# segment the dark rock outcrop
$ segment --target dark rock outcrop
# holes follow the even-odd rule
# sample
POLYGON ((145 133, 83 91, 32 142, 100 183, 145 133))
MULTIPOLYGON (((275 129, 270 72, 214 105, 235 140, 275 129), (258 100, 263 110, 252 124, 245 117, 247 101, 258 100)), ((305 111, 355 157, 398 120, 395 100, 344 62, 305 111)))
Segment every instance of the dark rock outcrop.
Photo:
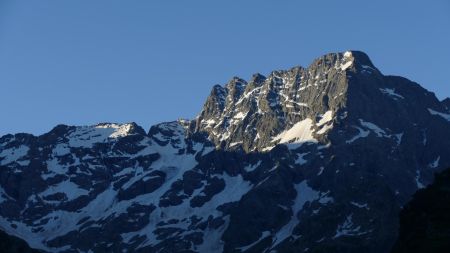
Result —
POLYGON ((443 253, 450 252, 450 168, 436 175, 434 183, 423 189, 415 193, 413 198, 402 210, 400 214, 400 228, 399 237, 391 253, 424 253, 428 252, 439 253, 443 253))
POLYGON ((447 110, 449 113, 450 111, 450 98, 447 98, 441 101, 441 102, 447 110))
POLYGON ((9 235, 2 231, 0 231, 0 252, 3 253, 38 253, 42 252, 35 249, 30 248, 28 244, 23 240, 19 238, 9 235))

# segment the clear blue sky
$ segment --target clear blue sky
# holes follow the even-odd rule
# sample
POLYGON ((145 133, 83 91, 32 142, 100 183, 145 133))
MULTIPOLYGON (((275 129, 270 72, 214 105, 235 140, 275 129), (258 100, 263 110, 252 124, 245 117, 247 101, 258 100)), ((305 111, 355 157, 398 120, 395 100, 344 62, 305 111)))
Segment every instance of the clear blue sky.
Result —
POLYGON ((320 1, 263 1, 259 0, 221 1, 169 1, 117 1, 111 0, 68 1, 46 0, 32 1, 0 0, 0 135, 19 132, 44 133, 57 124, 84 125, 100 122, 136 122, 148 130, 149 126, 158 122, 195 117, 214 83, 223 84, 236 75, 248 79, 255 71, 266 75, 272 70, 283 69, 298 65, 307 66, 315 58, 325 53, 353 49, 362 50, 368 53, 375 65, 384 73, 404 76, 419 83, 436 94, 441 99, 450 95, 450 2, 446 0, 420 1, 320 1))

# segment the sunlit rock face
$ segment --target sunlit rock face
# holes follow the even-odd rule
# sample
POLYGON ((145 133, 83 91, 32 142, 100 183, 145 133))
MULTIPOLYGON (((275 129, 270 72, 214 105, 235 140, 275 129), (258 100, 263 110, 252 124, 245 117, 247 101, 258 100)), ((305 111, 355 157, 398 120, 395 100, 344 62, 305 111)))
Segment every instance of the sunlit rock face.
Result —
POLYGON ((430 92, 402 77, 384 76, 361 51, 328 54, 317 59, 307 68, 299 67, 271 73, 266 77, 256 73, 249 81, 236 77, 224 86, 214 86, 199 115, 193 120, 182 120, 155 125, 147 132, 134 123, 124 124, 103 123, 93 126, 57 126, 47 134, 36 136, 26 134, 6 135, 0 138, 0 228, 9 234, 24 239, 31 247, 50 252, 372 252, 388 252, 397 236, 399 210, 410 198, 414 192, 430 183, 435 172, 450 166, 450 127, 450 114, 446 100, 441 102, 430 92))

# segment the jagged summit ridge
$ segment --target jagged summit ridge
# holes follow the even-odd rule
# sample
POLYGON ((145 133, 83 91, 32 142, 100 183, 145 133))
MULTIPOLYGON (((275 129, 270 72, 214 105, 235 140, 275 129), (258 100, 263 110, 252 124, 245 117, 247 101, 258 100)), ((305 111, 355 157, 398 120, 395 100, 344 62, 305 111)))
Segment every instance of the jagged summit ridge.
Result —
MULTIPOLYGON (((330 53, 316 59, 308 68, 296 67, 286 70, 274 71, 267 77, 256 73, 248 82, 235 76, 226 86, 215 85, 202 110, 194 123, 193 130, 207 132, 211 140, 219 147, 223 148, 242 147, 245 151, 268 150, 276 144, 277 136, 284 132, 288 131, 298 123, 304 121, 310 125, 302 128, 306 132, 298 134, 314 135, 314 140, 323 139, 321 143, 326 145, 328 141, 324 135, 332 129, 331 123, 320 129, 317 125, 324 115, 331 116, 330 121, 338 121, 350 116, 351 120, 358 121, 362 114, 361 110, 373 103, 373 106, 380 107, 374 99, 381 100, 386 100, 388 104, 395 100, 405 99, 396 91, 412 88, 394 81, 395 77, 384 76, 373 64, 370 59, 365 53, 358 51, 348 51, 341 53, 330 53)), ((440 107, 436 101, 427 100, 427 104, 433 107, 440 107)), ((424 101, 428 99, 421 98, 424 101)))
MULTIPOLYGON (((286 71, 274 71, 267 77, 256 73, 248 83, 239 78, 234 78, 223 87, 215 86, 196 122, 196 131, 207 131, 218 146, 228 146, 246 141, 240 139, 244 133, 250 138, 262 144, 253 146, 245 144, 247 150, 252 150, 259 147, 266 146, 271 140, 269 135, 259 133, 258 128, 266 132, 273 132, 285 127, 290 122, 298 121, 310 111, 309 103, 315 96, 308 91, 310 87, 319 87, 319 77, 313 70, 296 67, 286 71), (243 125, 251 125, 251 127, 242 130, 243 125), (237 132, 240 136, 233 138, 233 133, 237 132), (227 144, 220 144, 224 141, 230 139, 227 144)), ((342 71, 341 67, 335 67, 334 72, 342 71)))

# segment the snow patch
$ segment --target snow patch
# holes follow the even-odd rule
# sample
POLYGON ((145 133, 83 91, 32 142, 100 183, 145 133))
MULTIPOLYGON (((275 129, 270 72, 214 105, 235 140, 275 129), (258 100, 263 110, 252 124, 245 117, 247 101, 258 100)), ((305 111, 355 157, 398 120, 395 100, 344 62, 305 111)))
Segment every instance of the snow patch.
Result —
POLYGON ((297 157, 295 161, 295 164, 302 165, 307 163, 307 160, 304 159, 304 155, 305 156, 310 153, 308 152, 306 153, 297 154, 297 157))
POLYGON ((4 158, 1 160, 0 161, 0 165, 5 165, 14 162, 16 162, 23 157, 27 155, 27 154, 30 149, 29 147, 24 145, 20 145, 20 146, 16 148, 12 147, 14 148, 5 149, 0 152, 0 158, 4 158))
POLYGON ((439 155, 434 161, 429 164, 429 167, 435 169, 433 168, 437 168, 439 165, 440 157, 439 155))
POLYGON ((237 142, 233 142, 229 144, 229 146, 230 148, 234 146, 236 146, 243 143, 243 141, 239 141, 237 142))
POLYGON ((361 204, 353 201, 349 203, 359 208, 364 208, 368 210, 371 208, 369 208, 367 203, 361 204))
POLYGON ((70 153, 70 147, 65 143, 61 143, 63 144, 57 144, 53 149, 53 155, 56 156, 62 156, 66 155, 70 153))
POLYGON ((256 245, 257 244, 264 239, 271 235, 270 231, 264 231, 259 239, 258 239, 254 242, 246 246, 238 248, 240 250, 243 252, 244 252, 249 249, 256 245))
POLYGON ((76 127, 76 129, 67 136, 69 139, 69 147, 79 147, 90 148, 96 143, 102 143, 118 138, 128 135, 131 129, 132 124, 101 124, 94 126, 86 126, 76 127))
POLYGON ((333 119, 333 111, 329 110, 330 111, 325 112, 322 116, 318 123, 316 125, 319 127, 329 122, 333 119))
POLYGON ((340 69, 344 71, 345 70, 352 66, 353 65, 353 61, 349 61, 345 63, 340 66, 340 69))
MULTIPOLYGON (((56 193, 63 193, 66 195, 67 199, 66 201, 70 201, 75 199, 83 195, 88 195, 90 191, 81 188, 76 184, 68 180, 58 183, 59 184, 49 186, 47 189, 39 194, 41 197, 45 197, 56 193)), ((59 204, 59 201, 55 201, 58 202, 59 204)))
POLYGON ((379 88, 379 89, 382 93, 390 96, 395 100, 400 99, 398 98, 403 99, 405 98, 401 95, 395 92, 395 89, 385 88, 379 88))
POLYGON ((356 226, 354 225, 352 220, 353 216, 353 214, 351 214, 347 216, 345 221, 344 222, 344 223, 339 225, 336 231, 336 233, 333 237, 333 239, 343 236, 356 236, 368 233, 366 232, 360 232, 360 226, 356 226))
POLYGON ((348 58, 353 56, 351 51, 346 51, 344 54, 344 58, 348 58))
POLYGON ((397 143, 397 145, 400 145, 402 140, 402 138, 404 134, 405 133, 398 133, 400 134, 396 134, 394 135, 396 139, 397 143))
POLYGON ((349 144, 355 141, 360 138, 364 138, 368 136, 370 132, 370 131, 367 130, 367 131, 355 126, 353 127, 355 128, 360 132, 355 136, 351 138, 352 139, 346 141, 347 144, 349 144))
POLYGON ((318 171, 317 176, 321 175, 323 173, 324 169, 323 165, 322 167, 319 168, 319 173, 318 171))
POLYGON ((213 127, 216 123, 217 122, 213 119, 208 119, 210 120, 202 120, 202 124, 206 124, 205 128, 209 128, 213 127))
POLYGON ((247 113, 239 112, 232 118, 237 119, 239 119, 237 120, 245 118, 248 113, 247 111, 247 113))
POLYGON ((359 119, 360 123, 362 126, 371 130, 378 136, 376 137, 386 137, 386 132, 379 127, 373 123, 364 121, 365 120, 359 119))
POLYGON ((313 126, 313 122, 311 119, 307 118, 307 119, 301 121, 297 123, 288 130, 281 133, 275 137, 272 141, 272 142, 279 141, 279 143, 289 143, 302 144, 308 142, 318 143, 317 142, 317 141, 313 136, 313 132, 312 128, 313 126))
POLYGON ((450 114, 439 112, 432 109, 428 108, 429 113, 433 115, 439 116, 450 122, 450 114))
POLYGON ((319 131, 317 131, 318 136, 319 135, 321 135, 327 132, 333 128, 333 124, 330 124, 328 125, 323 126, 319 131))
POLYGON ((419 170, 416 171, 416 175, 415 179, 416 185, 418 189, 421 189, 425 187, 420 181, 420 179, 421 175, 419 170))
POLYGON ((258 161, 257 163, 253 165, 249 165, 245 167, 244 168, 245 171, 247 172, 251 172, 258 168, 261 165, 262 161, 258 161))
POLYGON ((294 186, 297 194, 293 204, 291 208, 293 216, 292 216, 290 221, 285 225, 276 233, 272 247, 273 248, 280 243, 292 235, 293 231, 295 227, 300 221, 298 217, 298 213, 302 210, 304 205, 308 202, 311 202, 319 198, 320 194, 318 191, 316 191, 308 186, 306 180, 305 180, 300 183, 295 185, 294 186))

